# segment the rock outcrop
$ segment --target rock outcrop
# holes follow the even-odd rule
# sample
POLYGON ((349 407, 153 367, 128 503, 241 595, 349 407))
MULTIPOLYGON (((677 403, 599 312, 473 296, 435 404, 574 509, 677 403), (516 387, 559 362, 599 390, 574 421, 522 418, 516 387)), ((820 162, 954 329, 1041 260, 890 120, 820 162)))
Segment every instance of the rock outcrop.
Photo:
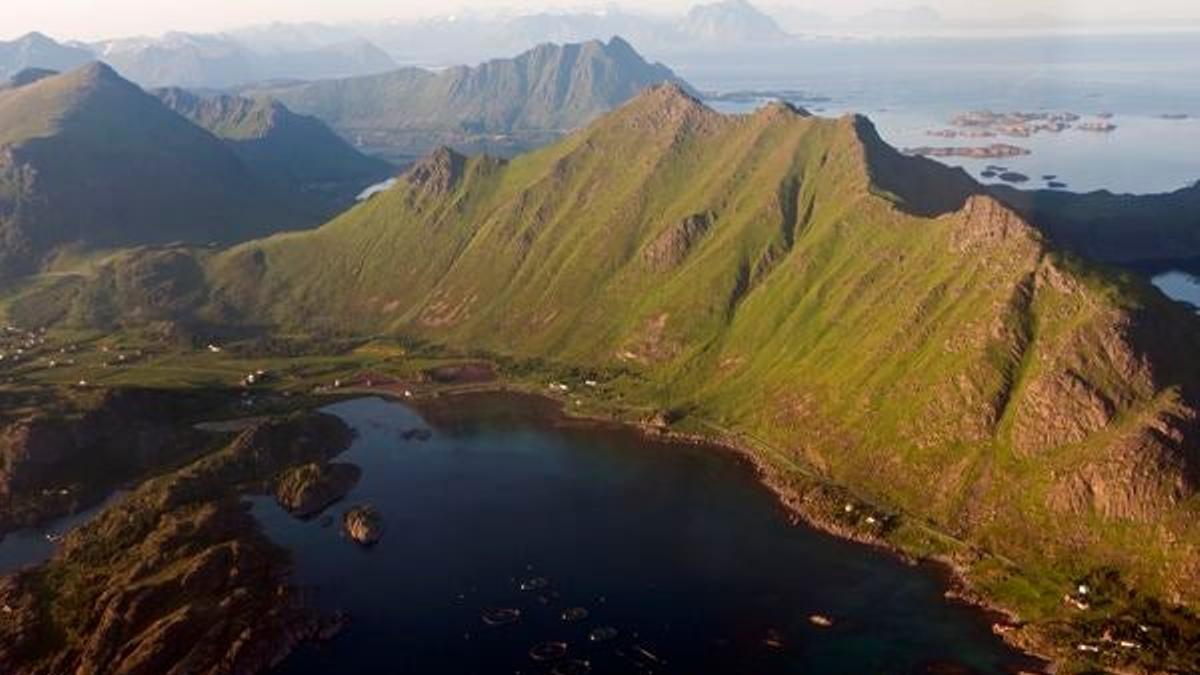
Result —
POLYGON ((259 673, 275 665, 300 641, 325 637, 341 623, 339 617, 324 617, 303 605, 302 596, 291 582, 287 553, 266 538, 238 495, 239 490, 255 488, 292 463, 322 461, 346 448, 352 433, 339 419, 324 414, 307 414, 261 424, 242 433, 225 449, 160 478, 153 479, 65 539, 61 549, 48 563, 0 580, 0 601, 6 609, 0 628, 0 661, 9 675, 133 673, 259 673))
POLYGON ((15 399, 6 420, 0 417, 0 534, 12 527, 35 524, 46 518, 60 515, 93 503, 118 485, 198 452, 207 438, 184 422, 228 400, 229 396, 220 392, 170 392, 135 389, 95 391, 84 396, 39 403, 24 409, 15 399))
POLYGON ((696 243, 709 231, 716 219, 713 213, 700 213, 687 216, 662 232, 643 252, 643 257, 649 267, 658 270, 669 269, 681 263, 696 243))
POLYGON ((353 464, 341 463, 320 464, 310 463, 285 471, 281 476, 275 490, 276 498, 280 505, 298 517, 309 518, 318 515, 330 505, 343 498, 357 483, 361 475, 361 470, 353 464))
POLYGON ((343 517, 343 529, 352 540, 364 546, 369 546, 378 542, 383 535, 383 519, 381 514, 369 504, 351 508, 343 517))
POLYGON ((454 189, 462 178, 467 161, 466 157, 443 145, 413 166, 406 175, 408 182, 430 194, 439 195, 448 193, 454 189))

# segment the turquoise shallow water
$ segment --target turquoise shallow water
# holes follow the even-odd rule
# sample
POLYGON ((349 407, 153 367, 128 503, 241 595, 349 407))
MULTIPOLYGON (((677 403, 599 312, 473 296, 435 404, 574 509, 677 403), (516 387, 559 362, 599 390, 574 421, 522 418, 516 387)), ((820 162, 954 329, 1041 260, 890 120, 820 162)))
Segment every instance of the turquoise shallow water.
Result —
POLYGON ((553 420, 541 398, 486 395, 445 400, 421 412, 394 402, 366 398, 329 407, 361 434, 341 459, 363 467, 363 479, 348 499, 329 510, 335 521, 352 505, 369 502, 382 511, 388 530, 379 545, 365 550, 347 540, 334 525, 292 519, 267 498, 255 501, 255 512, 272 538, 294 552, 298 576, 320 607, 349 611, 350 626, 329 644, 305 647, 282 665, 282 673, 571 673, 571 657, 588 663, 592 673, 1006 673, 1019 660, 995 637, 982 613, 944 599, 944 581, 936 570, 905 565, 889 555, 794 525, 744 462, 718 449, 652 442, 630 431, 566 426, 553 420), (529 650, 546 641, 564 643, 567 657, 537 662, 529 650), (520 610, 518 622, 489 627, 482 616, 487 608, 520 610), (404 440, 402 433, 412 428, 431 428, 430 441, 404 440), (593 642, 588 634, 600 627, 616 629, 615 638, 593 642), (833 619, 831 628, 813 625, 814 613, 833 619))

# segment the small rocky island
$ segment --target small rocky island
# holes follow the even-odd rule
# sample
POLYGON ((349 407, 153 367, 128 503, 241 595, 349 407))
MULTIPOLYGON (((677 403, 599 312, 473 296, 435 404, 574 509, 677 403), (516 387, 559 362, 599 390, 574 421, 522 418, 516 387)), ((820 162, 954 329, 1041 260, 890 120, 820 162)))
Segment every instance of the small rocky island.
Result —
POLYGON ((356 542, 364 546, 370 546, 378 542, 383 533, 383 519, 381 514, 373 507, 369 505, 360 505, 349 510, 343 517, 343 528, 347 535, 356 542))
POLYGON ((1101 120, 1102 121, 1088 122, 1079 124, 1076 128, 1081 131, 1084 131, 1096 133, 1111 133, 1117 129, 1117 125, 1113 124, 1113 123, 1101 120))
POLYGON ((1081 119, 1080 115, 1070 112, 1013 112, 1003 113, 984 110, 958 114, 950 120, 950 125, 956 128, 958 134, 973 137, 1003 136, 1025 138, 1041 133, 1060 133, 1069 129, 1081 119))
MULTIPOLYGON (((984 110, 957 114, 949 120, 949 127, 926 130, 925 134, 932 137, 950 139, 960 138, 971 139, 1004 137, 1015 138, 1028 138, 1040 134, 1060 134, 1071 129, 1094 133, 1113 133, 1118 126, 1111 122, 1112 114, 1100 113, 1092 120, 1086 121, 1078 114, 1071 112, 1013 112, 1003 113, 984 110)), ((1028 150, 1005 144, 994 144, 986 147, 925 147, 906 150, 907 154, 941 157, 995 158, 1031 154, 1028 150)))
POLYGON ((275 493, 278 503, 294 515, 301 518, 310 518, 316 516, 330 505, 341 499, 357 484, 362 471, 354 464, 340 463, 319 464, 309 463, 288 470, 281 475, 275 493))
POLYGON ((1006 158, 1029 155, 1031 151, 1025 148, 1009 144, 998 143, 987 146, 924 146, 904 149, 905 154, 929 157, 963 157, 975 159, 991 159, 1006 158))
POLYGON ((747 104, 752 104, 767 100, 772 100, 806 104, 831 102, 831 98, 801 90, 789 89, 767 90, 755 90, 751 89, 723 92, 710 91, 702 94, 703 100, 710 102, 723 102, 747 104))

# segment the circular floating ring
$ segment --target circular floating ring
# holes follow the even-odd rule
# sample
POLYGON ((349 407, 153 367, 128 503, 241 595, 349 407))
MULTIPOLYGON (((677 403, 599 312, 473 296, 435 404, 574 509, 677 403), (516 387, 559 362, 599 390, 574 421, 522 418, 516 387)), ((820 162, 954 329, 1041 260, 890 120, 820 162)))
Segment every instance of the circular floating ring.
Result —
POLYGON ((593 629, 588 636, 589 640, 593 642, 604 642, 613 639, 618 636, 618 631, 616 628, 609 626, 604 626, 593 629))
POLYGON ((589 611, 583 607, 572 607, 563 611, 561 615, 562 620, 568 622, 577 622, 587 619, 589 615, 589 611))
POLYGON ((499 626, 511 624, 516 622, 520 619, 521 613, 519 609, 513 608, 484 608, 481 613, 481 617, 485 624, 492 626, 499 626))
POLYGON ((561 659, 566 655, 568 647, 565 642, 555 641, 548 641, 536 645, 529 650, 529 657, 535 661, 551 661, 561 659))
POLYGON ((549 586, 549 580, 544 577, 534 577, 521 581, 520 588, 523 591, 535 591, 544 589, 549 586))

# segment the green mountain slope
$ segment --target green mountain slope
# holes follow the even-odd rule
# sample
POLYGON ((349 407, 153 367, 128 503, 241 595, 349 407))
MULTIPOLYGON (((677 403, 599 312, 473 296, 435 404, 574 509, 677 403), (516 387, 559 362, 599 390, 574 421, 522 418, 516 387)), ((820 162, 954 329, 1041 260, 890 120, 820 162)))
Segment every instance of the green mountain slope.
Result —
POLYGON ((394 171, 385 161, 363 155, 338 136, 317 118, 293 113, 280 103, 226 95, 200 96, 179 88, 155 90, 155 95, 168 107, 224 140, 254 172, 282 186, 298 188, 309 192, 328 195, 334 201, 355 195, 368 185, 383 179, 394 171))
POLYGON ((307 202, 257 176, 219 139, 163 106, 158 100, 121 78, 107 66, 92 64, 61 75, 40 78, 26 85, 0 91, 0 279, 39 269, 47 256, 66 244, 91 248, 180 241, 200 243, 238 241, 285 228, 303 226, 328 213, 321 205, 307 202))
MULTIPOLYGON (((1040 233, 958 171, 895 152, 861 116, 824 120, 779 103, 747 117, 721 116, 672 85, 654 88, 561 142, 509 161, 436 151, 391 189, 315 231, 283 234, 190 259, 185 252, 133 253, 75 290, 77 307, 91 307, 102 297, 122 308, 109 317, 179 318, 297 333, 403 334, 472 349, 628 374, 640 384, 638 399, 753 438, 761 461, 784 481, 799 480, 796 465, 996 554, 1016 567, 977 571, 980 586, 1040 619, 1066 611, 1060 600, 1071 579, 1110 566, 1141 590, 1194 607, 1200 605, 1200 363, 1197 319, 1138 279, 1101 272, 1052 248, 1040 233), (181 291, 146 292, 142 279, 161 280, 176 266, 190 274, 181 291)), ((45 305, 32 290, 25 306, 45 305)))
POLYGON ((486 148, 509 152, 558 137, 623 103, 647 86, 679 80, 665 65, 647 63, 627 42, 615 37, 607 43, 595 41, 579 44, 543 45, 511 59, 497 59, 474 67, 458 67, 436 72, 413 67, 378 75, 257 89, 251 93, 275 98, 292 109, 324 120, 348 138, 389 157, 417 156, 440 144, 451 144, 461 149, 486 148))
POLYGON ((1098 274, 1052 251, 1037 231, 989 197, 968 196, 974 185, 963 174, 891 151, 863 118, 817 119, 778 104, 746 118, 723 117, 669 86, 650 92, 561 143, 508 162, 436 152, 397 187, 316 231, 244 244, 210 262, 212 312, 296 330, 352 328, 360 332, 403 332, 472 347, 598 366, 634 368, 661 383, 665 398, 771 440, 836 478, 1016 556, 1041 556, 1046 551, 1118 564, 1176 597, 1199 600, 1187 572, 1197 570, 1198 396, 1196 321, 1147 286, 1098 274), (1160 555, 1140 556, 1149 541, 1160 555))

